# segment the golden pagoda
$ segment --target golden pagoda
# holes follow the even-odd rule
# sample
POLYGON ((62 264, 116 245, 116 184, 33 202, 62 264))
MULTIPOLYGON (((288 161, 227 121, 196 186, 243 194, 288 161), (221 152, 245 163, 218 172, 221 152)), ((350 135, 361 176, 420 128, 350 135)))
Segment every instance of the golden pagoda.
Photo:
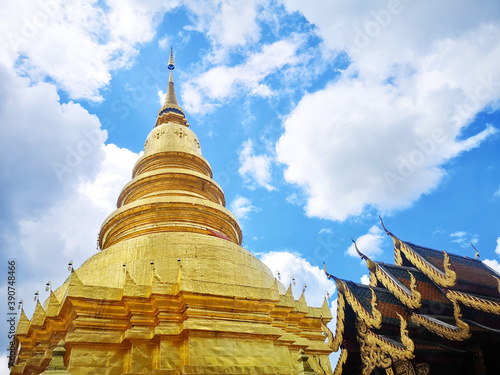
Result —
POLYGON ((160 109, 155 126, 144 143, 144 153, 133 167, 132 180, 122 189, 117 202, 117 209, 103 222, 99 236, 100 251, 71 273, 66 282, 51 294, 43 306, 39 301, 30 320, 22 310, 15 337, 17 355, 10 374, 132 375, 147 374, 324 374, 332 372, 328 356, 333 351, 325 342, 321 320, 330 321, 331 315, 326 299, 321 309, 307 306, 304 295, 295 301, 290 287, 287 291, 264 264, 242 246, 242 233, 236 218, 225 206, 225 197, 221 188, 213 179, 210 165, 203 157, 198 139, 187 123, 184 112, 177 102, 172 75, 174 60, 171 52, 169 63, 170 75, 165 103, 160 109))

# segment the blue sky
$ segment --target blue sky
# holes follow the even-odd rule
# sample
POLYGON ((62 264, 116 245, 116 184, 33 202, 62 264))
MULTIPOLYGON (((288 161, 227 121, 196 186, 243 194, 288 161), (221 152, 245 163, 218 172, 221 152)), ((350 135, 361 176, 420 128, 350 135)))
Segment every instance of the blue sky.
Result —
MULTIPOLYGON (((377 216, 382 214, 389 229, 403 240, 471 257, 475 254, 469 243, 474 243, 486 263, 500 271, 500 132, 500 4, 493 0, 477 3, 466 1, 417 2, 406 0, 372 1, 220 1, 88 1, 28 0, 21 3, 8 0, 0 17, 0 64, 1 246, 3 259, 17 259, 18 299, 24 299, 27 316, 32 316, 34 291, 46 299, 45 284, 49 279, 56 288, 67 278, 67 264, 71 259, 76 267, 96 252, 96 238, 102 221, 114 208, 120 190, 130 178, 132 168, 154 123, 168 80, 167 63, 171 44, 174 48, 176 67, 174 74, 177 97, 226 196, 227 206, 238 216, 243 230, 243 245, 267 263, 286 285, 295 277, 294 295, 299 296, 305 283, 308 303, 318 306, 328 290, 335 305, 334 287, 320 272, 324 260, 331 274, 358 282, 368 271, 351 249, 351 238, 357 239, 361 250, 378 261, 393 262, 392 242, 381 230, 377 216)), ((6 347, 6 326, 2 324, 0 340, 6 347)))

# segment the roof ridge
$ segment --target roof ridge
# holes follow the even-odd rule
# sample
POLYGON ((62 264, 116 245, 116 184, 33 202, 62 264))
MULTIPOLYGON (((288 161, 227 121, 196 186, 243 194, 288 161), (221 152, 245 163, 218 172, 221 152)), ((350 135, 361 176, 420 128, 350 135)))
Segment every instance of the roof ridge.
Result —
POLYGON ((416 244, 409 241, 402 241, 403 243, 415 246, 423 249, 432 251, 443 255, 445 251, 451 259, 453 257, 474 261, 477 263, 484 264, 481 260, 473 258, 470 257, 466 255, 462 255, 454 253, 451 253, 445 250, 439 250, 432 248, 416 244))

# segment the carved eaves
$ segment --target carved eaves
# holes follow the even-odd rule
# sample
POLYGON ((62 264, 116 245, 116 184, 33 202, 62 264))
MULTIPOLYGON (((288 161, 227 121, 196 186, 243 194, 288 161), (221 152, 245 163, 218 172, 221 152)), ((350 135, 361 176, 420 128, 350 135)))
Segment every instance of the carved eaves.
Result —
POLYGON ((395 255, 395 263, 398 265, 403 265, 402 253, 404 257, 433 281, 442 287, 451 287, 455 285, 457 276, 455 272, 451 269, 451 264, 449 256, 444 250, 443 253, 443 265, 444 271, 440 270, 416 253, 402 241, 386 229, 381 218, 382 225, 387 234, 392 237, 394 243, 395 255))
POLYGON ((465 293, 457 292, 459 291, 447 290, 446 297, 450 300, 455 303, 459 302, 466 306, 488 313, 491 313, 496 315, 500 315, 500 302, 492 301, 477 297, 465 293))
POLYGON ((458 303, 452 300, 454 308, 455 326, 451 325, 429 316, 426 316, 413 313, 411 316, 411 321, 416 324, 424 327, 428 330, 446 339, 454 341, 462 341, 470 338, 470 330, 469 325, 462 320, 462 315, 458 303))
POLYGON ((371 331, 367 325, 363 321, 358 319, 356 325, 358 333, 358 342, 360 346, 360 352, 363 365, 362 374, 365 375, 371 374, 375 368, 389 369, 395 361, 406 360, 414 358, 414 342, 408 337, 407 322, 398 314, 400 321, 401 346, 394 343, 371 331))
POLYGON ((403 285, 400 285, 400 282, 393 279, 393 277, 389 275, 377 264, 376 268, 375 273, 377 280, 395 296, 401 302, 406 306, 412 309, 416 309, 421 307, 421 295, 417 289, 416 280, 413 274, 409 270, 408 272, 410 276, 410 289, 409 289, 403 285))
POLYGON ((336 331, 334 336, 332 331, 328 328, 324 322, 323 317, 321 317, 321 325, 323 332, 325 332, 328 338, 327 344, 333 351, 337 352, 343 340, 344 329, 345 315, 345 301, 344 297, 342 293, 338 293, 337 302, 337 310, 336 331))

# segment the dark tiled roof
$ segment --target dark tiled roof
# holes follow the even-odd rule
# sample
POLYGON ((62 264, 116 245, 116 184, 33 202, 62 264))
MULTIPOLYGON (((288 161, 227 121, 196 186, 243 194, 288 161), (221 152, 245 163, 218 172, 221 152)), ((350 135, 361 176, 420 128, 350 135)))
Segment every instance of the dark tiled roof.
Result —
POLYGON ((382 263, 378 263, 379 268, 380 267, 389 275, 394 279, 396 279, 408 289, 410 289, 411 280, 408 271, 412 273, 417 282, 417 291, 421 294, 422 300, 438 302, 447 304, 449 302, 442 290, 424 274, 419 270, 413 267, 406 267, 382 263))
MULTIPOLYGON (((498 287, 498 281, 492 276, 500 276, 479 260, 471 258, 448 253, 450 258, 451 268, 457 275, 457 286, 451 289, 462 290, 468 292, 476 293, 480 295, 499 296, 498 287)), ((416 245, 410 242, 403 242, 412 250, 438 269, 444 272, 444 268, 443 264, 444 258, 444 252, 416 245)))
MULTIPOLYGON (((399 313, 402 317, 406 319, 408 315, 408 312, 395 296, 387 289, 375 287, 377 288, 372 288, 375 292, 378 304, 378 309, 381 313, 384 321, 386 321, 399 324, 399 319, 396 313, 399 313)), ((348 281, 344 281, 348 287, 367 311, 372 312, 371 303, 372 293, 369 286, 362 284, 358 284, 348 281)))
POLYGON ((344 281, 344 282, 348 287, 350 291, 354 294, 361 304, 367 311, 371 313, 372 312, 371 305, 371 301, 372 293, 369 287, 365 285, 361 284, 357 284, 353 282, 349 281, 344 281))

